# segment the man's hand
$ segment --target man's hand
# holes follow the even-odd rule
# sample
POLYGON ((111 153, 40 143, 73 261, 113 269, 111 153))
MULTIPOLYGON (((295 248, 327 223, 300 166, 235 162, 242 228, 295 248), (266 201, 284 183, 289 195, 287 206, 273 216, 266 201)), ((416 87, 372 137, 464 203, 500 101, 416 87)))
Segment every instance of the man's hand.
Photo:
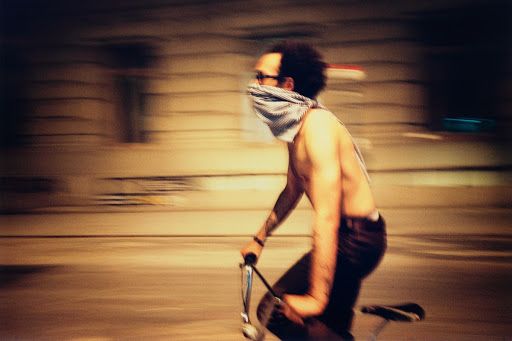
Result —
POLYGON ((312 317, 317 316, 323 313, 322 307, 319 302, 315 300, 312 296, 308 295, 284 295, 283 299, 284 303, 283 313, 287 318, 295 323, 300 324, 304 324, 304 318, 312 317))
POLYGON ((263 247, 255 241, 251 240, 245 247, 241 249, 240 253, 244 259, 247 255, 253 253, 256 257, 256 259, 255 264, 256 264, 262 251, 263 247))

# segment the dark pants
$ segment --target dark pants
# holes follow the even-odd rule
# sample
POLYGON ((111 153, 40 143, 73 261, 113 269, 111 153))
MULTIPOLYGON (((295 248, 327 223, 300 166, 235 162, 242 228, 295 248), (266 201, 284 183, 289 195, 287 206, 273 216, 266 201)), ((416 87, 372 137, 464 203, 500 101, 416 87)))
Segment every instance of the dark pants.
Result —
MULTIPOLYGON (((362 279, 372 272, 380 262, 386 248, 386 238, 385 223, 382 217, 374 222, 364 218, 353 218, 345 217, 340 223, 338 253, 335 276, 329 302, 327 307, 322 315, 308 319, 303 327, 297 325, 277 314, 272 314, 274 307, 273 297, 269 292, 264 296, 259 305, 257 311, 258 318, 263 325, 282 340, 348 340, 353 339, 350 330, 353 317, 353 309, 359 293, 362 279)), ((303 295, 309 291, 309 275, 311 259, 311 252, 308 252, 283 275, 275 284, 273 288, 278 295, 289 294, 303 295)))

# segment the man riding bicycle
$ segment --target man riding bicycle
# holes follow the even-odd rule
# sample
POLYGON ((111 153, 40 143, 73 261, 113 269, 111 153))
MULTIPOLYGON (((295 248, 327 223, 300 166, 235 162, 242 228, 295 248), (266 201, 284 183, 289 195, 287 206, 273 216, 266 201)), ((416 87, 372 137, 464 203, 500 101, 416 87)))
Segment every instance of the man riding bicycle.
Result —
POLYGON ((377 210, 369 184, 368 177, 362 156, 345 126, 329 111, 316 101, 318 93, 325 87, 326 79, 325 73, 326 65, 317 51, 307 44, 295 42, 282 42, 274 46, 261 56, 255 67, 255 81, 247 87, 256 113, 269 127, 275 137, 287 143, 289 159, 286 186, 279 196, 270 214, 251 242, 241 250, 242 257, 252 253, 259 257, 267 238, 283 221, 295 207, 305 192, 314 210, 312 233, 312 249, 293 265, 272 287, 282 297, 285 304, 275 308, 272 294, 266 293, 258 307, 258 317, 260 321, 272 311, 266 327, 282 340, 351 339, 350 329, 353 316, 353 308, 359 293, 362 279, 372 272, 379 263, 386 248, 385 222, 377 210))

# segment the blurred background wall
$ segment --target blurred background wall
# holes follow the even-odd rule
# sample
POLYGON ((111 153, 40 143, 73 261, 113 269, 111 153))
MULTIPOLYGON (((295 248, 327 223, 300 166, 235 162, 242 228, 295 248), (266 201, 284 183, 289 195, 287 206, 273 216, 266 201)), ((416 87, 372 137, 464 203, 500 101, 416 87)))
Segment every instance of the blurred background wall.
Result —
POLYGON ((321 100, 348 126, 365 153, 379 207, 510 206, 512 202, 510 141, 512 85, 510 4, 506 1, 308 1, 176 0, 114 1, 2 1, 1 72, 1 212, 6 213, 87 210, 233 209, 270 207, 284 183, 287 159, 285 146, 268 138, 248 107, 245 89, 258 55, 272 42, 282 39, 306 40, 320 49, 328 63, 349 65, 341 77, 331 77, 321 100))

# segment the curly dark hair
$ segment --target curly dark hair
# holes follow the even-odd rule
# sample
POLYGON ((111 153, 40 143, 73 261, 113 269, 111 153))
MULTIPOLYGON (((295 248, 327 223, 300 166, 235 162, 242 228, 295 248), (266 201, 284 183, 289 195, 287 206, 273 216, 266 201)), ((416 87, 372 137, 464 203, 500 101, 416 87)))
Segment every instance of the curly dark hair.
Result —
POLYGON ((266 53, 281 53, 282 57, 279 74, 280 77, 291 77, 294 81, 294 91, 299 93, 304 96, 315 99, 318 94, 326 85, 326 77, 325 72, 326 66, 321 55, 317 50, 307 43, 292 41, 282 41, 272 46, 266 53))

